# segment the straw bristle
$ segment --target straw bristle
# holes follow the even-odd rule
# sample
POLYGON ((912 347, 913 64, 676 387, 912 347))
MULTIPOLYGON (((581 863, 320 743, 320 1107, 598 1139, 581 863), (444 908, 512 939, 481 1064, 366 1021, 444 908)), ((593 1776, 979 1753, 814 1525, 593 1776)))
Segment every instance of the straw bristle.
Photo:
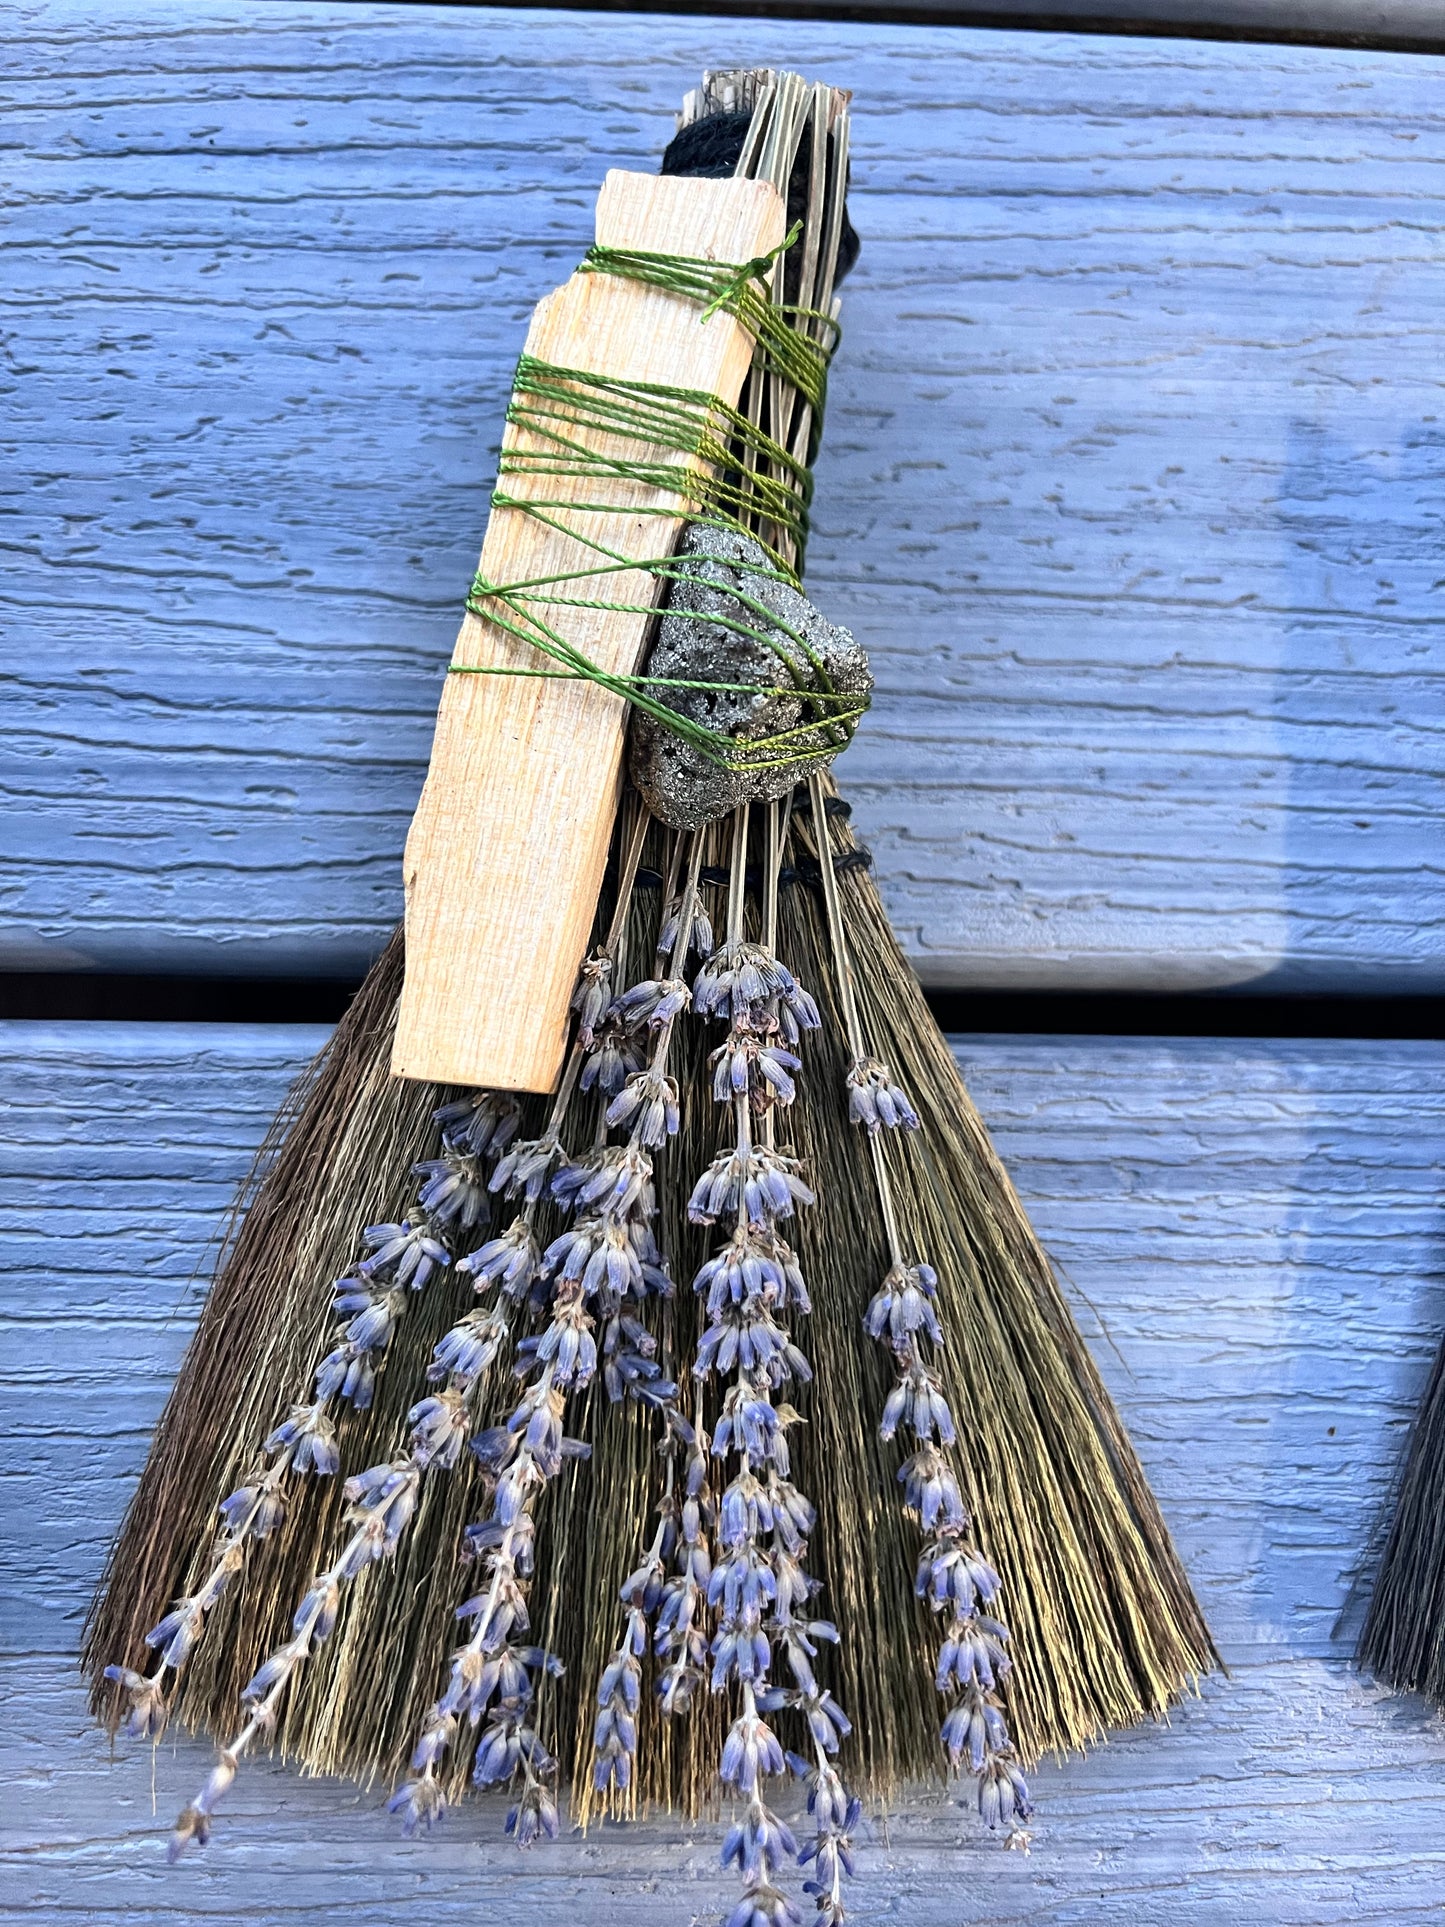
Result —
POLYGON ((1395 1688, 1422 1692, 1445 1705, 1445 1345, 1437 1353, 1408 1444, 1395 1512, 1358 1650, 1361 1665, 1395 1688))

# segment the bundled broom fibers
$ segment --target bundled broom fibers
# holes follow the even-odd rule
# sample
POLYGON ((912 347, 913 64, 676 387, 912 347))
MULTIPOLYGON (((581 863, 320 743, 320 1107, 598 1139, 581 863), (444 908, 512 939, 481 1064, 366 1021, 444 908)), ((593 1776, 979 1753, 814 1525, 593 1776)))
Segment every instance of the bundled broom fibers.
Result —
MULTIPOLYGON (((1008 1697, 1020 1754, 1070 1749, 1162 1709, 1215 1658, 1207 1631, 1122 1426, 891 929, 867 868, 844 866, 843 895, 864 1027, 910 1089, 924 1128, 888 1148, 899 1204, 939 1272, 939 1310, 950 1339, 945 1374, 984 1548, 1005 1575, 1015 1664, 1008 1697)), ((214 1498, 242 1478, 291 1385, 302 1385, 331 1335, 328 1285, 354 1257, 357 1224, 406 1204, 408 1167, 436 1146, 432 1108, 450 1093, 390 1078, 387 1052, 402 963, 395 937, 297 1099, 210 1296, 114 1554, 86 1643, 89 1666, 140 1653, 143 1633, 207 1565, 214 1498)), ((815 885, 796 876, 782 889, 780 953, 821 1004, 825 1027, 809 1039, 807 1091, 782 1124, 812 1172, 821 1203, 799 1221, 798 1245, 814 1303, 808 1329, 816 1372, 795 1449, 801 1485, 819 1505, 811 1553, 828 1609, 849 1631, 836 1659, 839 1695, 855 1719, 850 1779, 878 1793, 941 1768, 932 1667, 936 1635, 911 1586, 917 1539, 894 1496, 895 1454, 875 1429, 892 1374, 860 1320, 887 1258, 863 1140, 838 1101, 848 1063, 823 907, 815 885)), ((277 1732, 281 1751, 318 1770, 389 1779, 401 1768, 452 1642, 462 1528, 475 1513, 479 1478, 469 1462, 424 1483, 422 1505, 394 1563, 368 1570, 352 1588, 332 1637, 297 1681, 277 1732)), ((595 1451, 555 1483, 538 1516, 537 1635, 567 1667, 542 1713, 580 1787, 587 1782, 594 1684, 617 1635, 617 1588, 634 1563, 657 1485, 655 1421, 591 1391, 577 1427, 595 1451)), ((340 1481, 311 1481, 280 1531, 251 1551, 245 1579, 224 1595, 180 1686, 180 1716, 223 1739, 256 1659, 281 1639, 306 1578, 337 1534, 340 1481)), ((400 1322, 370 1412, 349 1414, 339 1432, 348 1471, 394 1452, 435 1341, 471 1300, 464 1281, 444 1276, 400 1322)), ((717 1150, 718 1121, 702 1067, 707 1035, 695 1024, 680 1033, 683 1127, 659 1166, 660 1239, 684 1282, 706 1255, 706 1233, 685 1223, 688 1180, 717 1150)), ((683 1723, 644 1713, 641 1797, 694 1807, 709 1791, 721 1711, 705 1702, 683 1723)), ((656 891, 635 894, 618 981, 645 973, 661 907, 656 891)), ((684 1288, 669 1309, 673 1358, 693 1355, 698 1313, 684 1288)), ((807 807, 793 814, 793 867, 817 874, 807 807)), ((497 1382, 489 1421, 507 1410, 506 1383, 497 1382)), ((834 846, 845 859, 853 840, 840 819, 834 846)), ((727 863, 727 826, 719 827, 714 861, 727 863)))
MULTIPOLYGON (((844 907, 865 1034, 911 1089, 924 1129, 887 1153, 911 1232, 939 1269, 946 1393, 958 1419, 981 1542, 1003 1571, 1015 1646, 1009 1717, 1022 1756, 1071 1748, 1161 1709, 1216 1656, 1147 1485, 1051 1273, 892 934, 873 883, 840 824, 844 907)), ((354 1260, 359 1225, 404 1211, 414 1191, 409 1168, 438 1147, 432 1109, 450 1093, 390 1079, 389 1052, 403 958, 398 934, 275 1130, 239 1231, 222 1265, 108 1569, 85 1644, 99 1712, 119 1716, 99 1668, 143 1654, 143 1633, 210 1565, 213 1506, 254 1464, 257 1446, 334 1336, 329 1286, 354 1260)), ((820 1000, 826 1028, 812 1039, 804 1094, 783 1123, 815 1175, 821 1204, 801 1222, 798 1242, 815 1304, 808 1328, 817 1375, 796 1450, 800 1483, 819 1505, 810 1559, 848 1636, 836 1660, 839 1691, 856 1724, 844 1756, 851 1783, 880 1792, 941 1768, 932 1677, 937 1639, 911 1584, 918 1541, 895 1498, 894 1458, 875 1433, 891 1373, 860 1321, 887 1261, 868 1153, 841 1107, 846 1048, 808 811, 793 816, 794 879, 782 893, 781 955, 820 1000)), ((421 1505, 394 1562, 369 1569, 346 1592, 336 1630, 291 1687, 275 1736, 281 1751, 318 1770, 393 1778, 437 1690, 453 1636, 462 1527, 476 1512, 480 1479, 469 1458, 451 1474, 423 1481, 421 1505)), ((618 1633, 617 1594, 656 1496, 655 1421, 591 1392, 573 1423, 595 1452, 551 1483, 538 1508, 538 1569, 532 1593, 536 1634, 567 1669, 542 1689, 538 1719, 569 1767, 587 1815, 594 1684, 618 1633)), ((337 1536, 340 1480, 306 1480, 281 1529, 248 1549, 246 1571, 211 1610, 205 1640, 180 1676, 179 1717, 224 1739, 253 1664, 283 1636, 303 1586, 337 1536)), ((843 232, 838 146, 796 77, 723 75, 696 101, 696 114, 769 102, 775 118, 754 128, 752 167, 795 192, 804 132, 812 165, 803 187, 811 229, 826 228, 834 256, 843 232)), ((343 1468, 353 1471, 396 1452, 434 1343, 471 1299, 464 1281, 448 1273, 399 1321, 370 1411, 348 1413, 339 1427, 343 1468)), ((690 1180, 717 1149, 718 1122, 702 1071, 701 1025, 680 1034, 683 1126, 659 1165, 660 1238, 684 1287, 706 1247, 683 1211, 690 1180)), ((682 1722, 644 1707, 638 1797, 695 1807, 713 1788, 722 1708, 706 1701, 682 1722)), ((646 974, 662 906, 642 889, 630 906, 617 981, 646 974)), ((667 1312, 669 1362, 683 1366, 694 1353, 698 1313, 685 1287, 667 1312)), ((745 405, 791 438, 808 433, 769 384, 755 380, 745 405)), ((826 301, 832 270, 826 251, 803 264, 826 301)), ((710 832, 709 865, 727 866, 730 825, 710 832)), ((669 859, 656 829, 644 860, 660 873, 669 859)), ((509 1407, 499 1370, 484 1423, 509 1407)), ((536 1101, 523 1128, 534 1136, 545 1107, 536 1101)))
POLYGON ((1359 1646, 1360 1665, 1396 1688, 1422 1692, 1445 1705, 1445 1345, 1442 1341, 1411 1433, 1394 1515, 1359 1646))

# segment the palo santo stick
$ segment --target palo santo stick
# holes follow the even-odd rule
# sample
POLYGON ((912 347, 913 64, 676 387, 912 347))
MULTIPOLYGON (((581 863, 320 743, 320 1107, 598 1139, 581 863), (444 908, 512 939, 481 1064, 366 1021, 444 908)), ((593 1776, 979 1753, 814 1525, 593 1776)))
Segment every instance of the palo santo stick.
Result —
MULTIPOLYGON (((555 1085, 565 1048, 569 1000, 595 911, 615 815, 627 714, 623 700, 586 681, 471 674, 446 678, 429 772, 405 848, 406 963, 392 1063, 396 1076, 539 1093, 555 1085)), ((619 277, 577 274, 534 312, 526 343, 528 354, 558 366, 706 391, 735 406, 753 355, 752 337, 723 309, 702 322, 696 303, 619 277)), ((613 171, 607 176, 596 211, 598 244, 742 263, 779 246, 785 234, 784 201, 768 182, 646 176, 613 171)), ((630 557, 651 562, 672 552, 683 518, 646 511, 677 506, 674 494, 621 478, 518 474, 506 480, 516 498, 615 504, 615 510, 569 517, 576 529, 630 557)), ((520 510, 492 509, 480 569, 495 584, 556 575, 596 566, 596 552, 520 510)), ((604 670, 632 674, 639 666, 651 617, 631 610, 553 608, 545 612, 551 626, 604 670)), ((481 617, 466 615, 453 663, 530 669, 549 666, 534 648, 481 617)), ((585 580, 575 593, 609 603, 650 605, 657 578, 632 570, 585 580)), ((503 446, 522 450, 536 445, 526 430, 508 425, 503 446)), ((578 429, 575 439, 603 449, 616 439, 578 429)), ((699 466, 679 453, 670 459, 680 470, 699 466)))

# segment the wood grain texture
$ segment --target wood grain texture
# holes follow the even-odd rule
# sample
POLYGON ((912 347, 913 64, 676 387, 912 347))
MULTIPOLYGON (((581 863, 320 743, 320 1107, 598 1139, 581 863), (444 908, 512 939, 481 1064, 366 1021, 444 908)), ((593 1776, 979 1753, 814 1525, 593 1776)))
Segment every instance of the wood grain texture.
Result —
POLYGON ((57 4, 13 7, 4 79, 5 672, 3 953, 10 966, 353 971, 400 914, 400 852, 487 494, 510 370, 530 307, 581 255, 594 189, 608 165, 653 166, 682 91, 718 58, 803 65, 856 90, 853 210, 865 251, 851 282, 820 476, 810 587, 874 652, 879 698, 842 770, 909 951, 932 983, 1438 987, 1445 978, 1445 883, 1433 829, 1442 759, 1440 505, 1445 469, 1444 65, 1430 57, 938 30, 304 4, 57 4))
MULTIPOLYGON (((538 1093, 554 1088, 567 1046, 571 1003, 601 889, 620 791, 628 711, 621 698, 588 681, 533 680, 530 672, 548 665, 530 642, 469 609, 451 658, 456 668, 518 671, 518 675, 447 675, 428 772, 405 847, 406 967, 392 1060, 394 1073, 425 1081, 538 1093)), ((662 582, 641 570, 598 570, 606 557, 654 564, 672 554, 683 525, 688 475, 708 470, 698 457, 560 419, 555 402, 504 431, 503 459, 542 464, 510 473, 504 489, 511 501, 547 504, 541 516, 493 505, 478 570, 490 585, 550 584, 580 606, 531 606, 522 612, 608 675, 638 674, 662 582), (670 475, 673 487, 644 484, 627 473, 556 467, 559 433, 570 450, 634 465, 644 457, 670 475)), ((575 273, 533 314, 523 351, 538 362, 607 378, 715 396, 735 410, 753 360, 755 340, 732 314, 720 311, 702 326, 698 303, 622 277, 575 273)), ((781 247, 786 227, 784 199, 770 181, 681 180, 612 170, 598 195, 596 245, 742 265, 781 247)), ((514 622, 518 614, 489 601, 488 612, 514 622)))
MULTIPOLYGON (((1445 1314, 1440 1265, 1445 1047, 1417 1044, 1121 1041, 961 1038, 957 1054, 1031 1213, 1080 1297, 1108 1330, 1097 1349, 1233 1669, 1174 1719, 1040 1774, 1041 1820, 1031 1856, 1005 1855, 944 1801, 921 1797, 874 1831, 862 1854, 858 1917, 940 1927, 988 1921, 1043 1927, 1326 1927, 1433 1920, 1445 1882, 1445 1727, 1416 1702, 1385 1696, 1346 1669, 1355 1573, 1382 1515, 1394 1458, 1445 1314)), ((196 1780, 200 1749, 168 1740, 156 1761, 160 1822, 151 1816, 149 1762, 90 1731, 71 1658, 80 1609, 190 1322, 188 1280, 279 1095, 321 1034, 261 1029, 0 1025, 0 1309, 6 1340, 0 1383, 15 1435, 0 1491, 7 1802, 0 1899, 12 1919, 180 1927, 181 1921, 459 1923, 504 1910, 524 1927, 574 1914, 602 1927, 714 1919, 726 1896, 711 1829, 660 1824, 565 1839, 521 1862, 502 1842, 495 1805, 468 1806, 426 1845, 397 1841, 378 1796, 260 1766, 242 1775, 208 1854, 167 1871, 157 1830, 196 1780)))

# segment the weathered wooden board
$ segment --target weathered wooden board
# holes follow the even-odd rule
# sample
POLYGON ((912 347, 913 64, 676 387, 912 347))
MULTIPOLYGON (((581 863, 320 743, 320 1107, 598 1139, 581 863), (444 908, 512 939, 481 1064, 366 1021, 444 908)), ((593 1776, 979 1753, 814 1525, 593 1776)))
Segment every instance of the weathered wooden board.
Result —
POLYGON ((684 87, 719 59, 801 64, 856 90, 855 218, 864 235, 822 457, 812 585, 876 654, 879 700, 844 768, 899 926, 934 983, 1434 987, 1445 981, 1445 886, 1434 831, 1442 757, 1440 503, 1445 472, 1445 63, 1402 55, 957 31, 225 0, 181 7, 61 0, 12 12, 5 71, 7 217, 3 247, 6 700, 1 958, 10 966, 354 971, 400 912, 400 843, 420 784, 437 692, 481 526, 508 376, 530 304, 576 260, 604 168, 653 165, 684 87))
MULTIPOLYGON (((868 17, 887 21, 892 15, 906 20, 985 21, 991 25, 1012 21, 1085 22, 1089 30, 1138 31, 1154 26, 1180 31, 1223 31, 1226 35, 1335 38, 1352 46, 1362 42, 1402 43, 1416 49, 1445 47, 1445 24, 1432 0, 868 0, 868 17)), ((786 12, 793 17, 829 14, 831 0, 787 0, 786 12)), ((742 0, 725 0, 713 10, 723 13, 749 10, 742 0)), ((776 0, 765 0, 760 12, 776 0)))
MULTIPOLYGON (((1417 1044, 1058 1041, 966 1038, 958 1054, 1038 1225, 1107 1338, 1098 1348, 1233 1669, 1164 1729, 1139 1730, 1083 1761, 1040 1771, 1041 1821, 1030 1857, 1003 1854, 938 1797, 920 1797, 875 1833, 863 1851, 857 1917, 940 1927, 987 1921, 1054 1927, 1321 1927, 1434 1919, 1445 1889, 1445 1728, 1415 1702, 1383 1696, 1346 1669, 1353 1578, 1386 1500, 1390 1467, 1445 1313, 1440 1273, 1445 1047, 1417 1044)), ((84 1599, 195 1307, 189 1280, 275 1102, 321 1033, 292 1029, 0 1025, 0 1386, 13 1440, 1 1487, 6 1800, 0 1902, 15 1919, 179 1927, 182 1921, 460 1923, 502 1912, 524 1927, 574 1915, 602 1927, 715 1919, 725 1897, 712 1828, 664 1825, 572 1838, 518 1861, 490 1804, 455 1813, 432 1843, 399 1842, 378 1795, 261 1766, 243 1775, 208 1854, 167 1871, 158 1832, 198 1775, 200 1748, 168 1741, 156 1763, 159 1821, 152 1817, 149 1761, 129 1750, 114 1761, 87 1723, 70 1653, 84 1599)))

